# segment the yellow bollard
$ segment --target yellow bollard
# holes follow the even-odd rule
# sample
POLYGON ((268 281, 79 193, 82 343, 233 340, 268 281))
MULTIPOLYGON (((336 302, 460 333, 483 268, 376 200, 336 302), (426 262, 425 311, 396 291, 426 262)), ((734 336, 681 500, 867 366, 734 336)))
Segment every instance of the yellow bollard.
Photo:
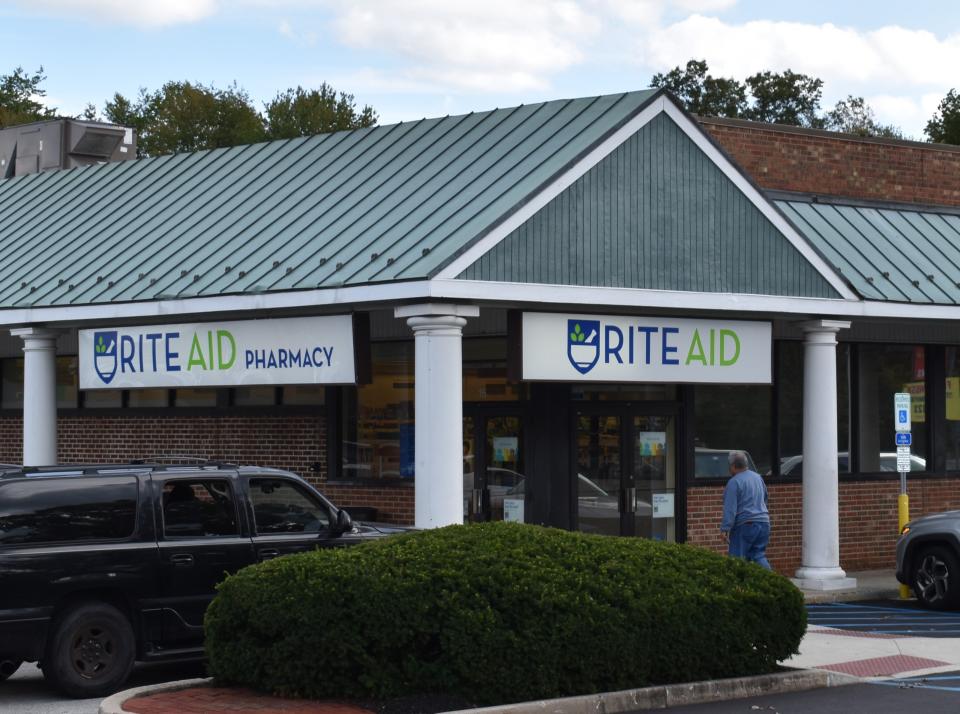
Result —
MULTIPOLYGON (((899 525, 898 534, 901 533, 904 527, 909 521, 909 497, 907 493, 901 493, 898 497, 898 519, 899 525)), ((901 600, 911 599, 911 590, 909 586, 904 584, 900 584, 899 589, 899 595, 901 600)))

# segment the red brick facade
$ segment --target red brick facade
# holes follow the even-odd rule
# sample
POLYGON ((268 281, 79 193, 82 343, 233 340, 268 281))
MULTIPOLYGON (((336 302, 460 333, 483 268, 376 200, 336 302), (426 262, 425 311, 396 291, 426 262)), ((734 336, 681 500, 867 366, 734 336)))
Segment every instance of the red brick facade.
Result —
POLYGON ((860 138, 826 132, 736 121, 701 118, 701 125, 746 172, 762 187, 768 189, 843 196, 861 199, 960 206, 960 147, 890 140, 860 138))
MULTIPOLYGON (((291 470, 317 485, 338 505, 375 506, 378 510, 378 518, 395 523, 413 523, 413 489, 408 486, 381 488, 351 487, 326 483, 326 430, 324 416, 296 415, 238 416, 226 414, 201 416, 171 415, 138 415, 132 410, 122 415, 101 416, 91 412, 80 416, 61 416, 58 420, 58 460, 63 463, 79 463, 116 462, 167 455, 198 456, 232 463, 264 465, 291 470), (315 463, 320 465, 320 472, 310 470, 315 463)), ((0 463, 22 463, 22 420, 18 417, 1 417, 0 422, 0 463)))
MULTIPOLYGON (((898 506, 899 480, 869 481, 840 481, 840 561, 843 568, 854 571, 894 567, 895 562, 895 543, 898 533, 898 506)), ((787 484, 768 484, 772 528, 768 556, 774 568, 780 572, 792 573, 800 566, 802 522, 802 487, 799 483, 787 484)), ((722 508, 723 486, 693 488, 688 491, 688 542, 722 552, 727 550, 719 531, 722 508)), ((925 479, 909 479, 910 515, 915 517, 926 513, 960 509, 960 481, 947 478, 925 479)))

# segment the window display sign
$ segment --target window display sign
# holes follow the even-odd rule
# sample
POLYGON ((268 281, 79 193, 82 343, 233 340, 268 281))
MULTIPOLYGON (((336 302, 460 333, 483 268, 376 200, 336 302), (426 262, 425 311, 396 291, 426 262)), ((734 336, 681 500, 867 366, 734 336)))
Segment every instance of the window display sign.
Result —
POLYGON ((500 464, 506 464, 515 463, 517 459, 518 445, 518 437, 493 437, 493 462, 500 464))
POLYGON ((770 323, 707 319, 654 318, 638 316, 612 316, 554 313, 522 313, 522 378, 526 380, 624 382, 645 382, 769 384, 772 378, 772 344, 770 323))
POLYGON ((638 432, 636 439, 638 456, 664 456, 666 452, 666 446, 667 436, 666 432, 638 432))
POLYGON ((131 388, 306 384, 355 384, 357 380, 352 315, 261 320, 101 328, 79 331, 80 389, 127 389, 131 388))
POLYGON ((652 493, 652 518, 674 518, 674 493, 652 493))
POLYGON ((503 521, 512 522, 524 523, 524 499, 505 498, 503 502, 504 510, 504 514, 503 521))

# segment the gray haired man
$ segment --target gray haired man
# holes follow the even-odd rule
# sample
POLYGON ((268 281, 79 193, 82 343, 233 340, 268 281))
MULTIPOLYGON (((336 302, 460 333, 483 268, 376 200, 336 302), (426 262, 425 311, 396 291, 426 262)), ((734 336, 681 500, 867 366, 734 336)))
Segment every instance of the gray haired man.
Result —
POLYGON ((723 516, 721 530, 728 542, 728 555, 739 557, 758 564, 767 569, 771 569, 765 553, 770 533, 770 523, 767 505, 768 496, 766 487, 761 475, 749 469, 749 459, 744 451, 731 451, 728 456, 729 469, 731 477, 725 488, 723 516))

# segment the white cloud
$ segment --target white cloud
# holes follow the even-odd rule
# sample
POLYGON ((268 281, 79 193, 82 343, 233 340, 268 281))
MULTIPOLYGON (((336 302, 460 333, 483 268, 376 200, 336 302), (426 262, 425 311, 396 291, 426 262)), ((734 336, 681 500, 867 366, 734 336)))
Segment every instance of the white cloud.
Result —
POLYGON ((317 33, 311 31, 301 32, 297 31, 288 20, 282 19, 278 26, 278 32, 283 36, 287 38, 296 44, 302 46, 312 46, 316 44, 318 39, 317 33))
POLYGON ((213 15, 217 10, 217 0, 14 0, 10 3, 28 12, 33 13, 113 24, 132 25, 143 27, 159 27, 183 23, 195 22, 213 15))
POLYGON ((398 0, 388 3, 377 0, 355 0, 347 5, 336 4, 334 26, 339 39, 351 48, 385 52, 402 58, 408 64, 397 73, 412 79, 436 82, 446 87, 492 91, 537 88, 545 85, 548 77, 583 61, 585 55, 583 47, 599 35, 603 24, 598 16, 572 0, 488 0, 484 2, 451 2, 447 0, 398 0))
POLYGON ((960 65, 960 36, 955 35, 940 39, 930 32, 890 26, 873 31, 842 28, 829 23, 819 25, 762 20, 736 25, 715 18, 695 15, 644 37, 639 49, 642 61, 652 66, 669 67, 681 64, 691 57, 705 57, 715 73, 741 78, 762 69, 780 70, 788 68, 821 77, 827 82, 850 83, 882 82, 906 87, 915 85, 944 86, 956 81, 955 68, 960 65))

